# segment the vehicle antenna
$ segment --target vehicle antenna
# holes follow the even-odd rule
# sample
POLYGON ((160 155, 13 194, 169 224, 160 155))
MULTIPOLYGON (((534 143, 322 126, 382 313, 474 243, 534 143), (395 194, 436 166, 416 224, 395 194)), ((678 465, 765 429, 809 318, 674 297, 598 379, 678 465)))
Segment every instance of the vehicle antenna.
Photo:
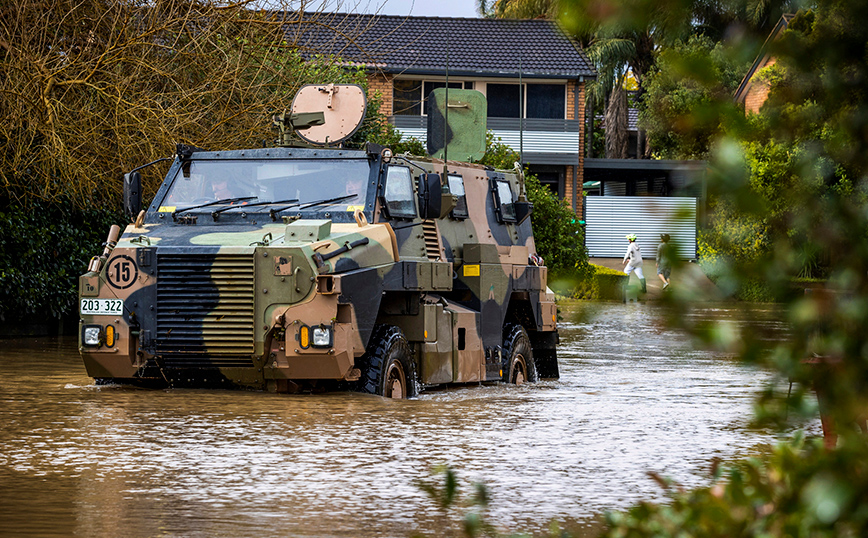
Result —
POLYGON ((522 79, 522 51, 519 47, 519 110, 520 132, 520 149, 519 154, 520 160, 523 164, 523 139, 524 99, 524 91, 522 79))
POLYGON ((448 122, 449 100, 449 37, 447 34, 446 43, 446 77, 445 100, 444 123, 443 135, 444 149, 444 154, 443 173, 442 180, 446 179, 448 173, 447 164, 448 152, 447 133, 449 124, 448 122))

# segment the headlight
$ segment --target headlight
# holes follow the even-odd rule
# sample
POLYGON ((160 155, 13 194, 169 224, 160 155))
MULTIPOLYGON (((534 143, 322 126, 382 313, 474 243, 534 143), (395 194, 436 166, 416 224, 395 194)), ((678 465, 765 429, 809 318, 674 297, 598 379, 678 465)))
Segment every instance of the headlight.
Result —
POLYGON ((317 347, 330 347, 332 342, 331 333, 331 327, 319 326, 321 327, 313 327, 313 345, 317 347))
POLYGON ((85 325, 82 330, 82 341, 84 345, 91 346, 99 346, 101 343, 102 327, 98 325, 85 325))

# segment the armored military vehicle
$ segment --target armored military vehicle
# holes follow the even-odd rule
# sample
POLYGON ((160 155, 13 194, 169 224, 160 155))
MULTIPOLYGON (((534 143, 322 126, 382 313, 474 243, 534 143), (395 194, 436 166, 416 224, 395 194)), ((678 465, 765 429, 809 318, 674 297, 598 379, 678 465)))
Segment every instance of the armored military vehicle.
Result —
POLYGON ((212 152, 179 145, 167 175, 149 207, 141 211, 139 168, 125 177, 124 202, 133 222, 122 232, 114 226, 100 256, 94 256, 80 282, 80 352, 89 375, 98 381, 181 387, 224 387, 286 392, 344 387, 389 397, 411 397, 426 386, 499 381, 517 383, 558 376, 556 306, 547 285, 547 271, 536 254, 521 174, 448 159, 446 151, 459 152, 450 132, 462 114, 485 126, 482 95, 437 97, 446 120, 432 112, 447 130, 433 158, 393 155, 389 148, 368 144, 363 151, 340 147, 364 118, 364 94, 359 86, 305 86, 294 99, 292 111, 279 116, 284 144, 271 148, 212 152), (298 135, 309 147, 290 147, 285 139, 298 135))

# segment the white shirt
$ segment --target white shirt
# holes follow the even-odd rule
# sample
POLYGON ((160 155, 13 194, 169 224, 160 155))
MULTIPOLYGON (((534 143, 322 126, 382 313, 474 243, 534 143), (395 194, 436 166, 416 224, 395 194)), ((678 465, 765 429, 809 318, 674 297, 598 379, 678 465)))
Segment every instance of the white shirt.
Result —
POLYGON ((637 267, 642 265, 642 257, 639 245, 634 241, 630 243, 623 260, 624 263, 629 259, 630 261, 629 266, 633 267, 637 267))

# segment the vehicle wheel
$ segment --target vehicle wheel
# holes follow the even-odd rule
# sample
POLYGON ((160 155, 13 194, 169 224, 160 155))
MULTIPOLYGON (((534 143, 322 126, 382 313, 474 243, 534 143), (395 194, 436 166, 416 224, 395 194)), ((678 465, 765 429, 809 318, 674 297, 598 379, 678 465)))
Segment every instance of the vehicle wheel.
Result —
POLYGON ((365 354, 361 358, 360 369, 362 373, 359 383, 359 391, 391 398, 408 398, 416 395, 416 383, 415 368, 412 360, 409 346, 403 333, 398 327, 390 326, 377 326, 373 332, 365 354))
POLYGON ((504 326, 503 339, 503 348, 502 352, 503 360, 503 374, 502 381, 518 385, 527 382, 537 382, 537 375, 530 340, 526 332, 522 326, 514 324, 508 324, 504 326))

